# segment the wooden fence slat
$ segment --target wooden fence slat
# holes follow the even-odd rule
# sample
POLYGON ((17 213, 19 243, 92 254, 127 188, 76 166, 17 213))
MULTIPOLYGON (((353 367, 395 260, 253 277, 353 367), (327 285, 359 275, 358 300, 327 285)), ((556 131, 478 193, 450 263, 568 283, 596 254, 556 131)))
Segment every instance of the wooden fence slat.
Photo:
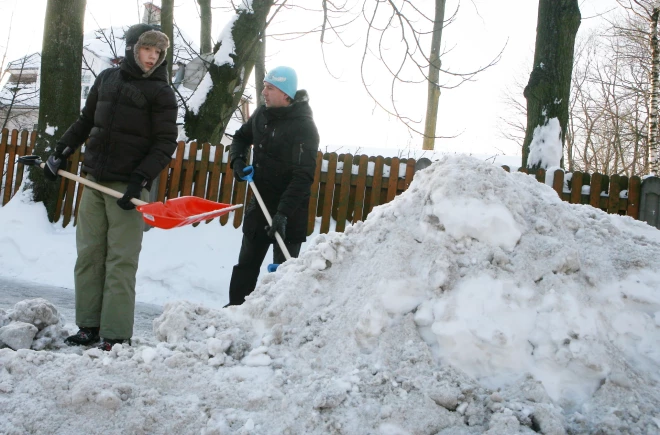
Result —
POLYGON ((331 214, 335 184, 337 161, 337 154, 332 152, 329 156, 327 176, 324 193, 320 233, 324 234, 329 232, 331 214))
POLYGON ((221 171, 222 171, 222 163, 224 151, 224 146, 221 144, 215 146, 214 160, 211 169, 211 175, 209 178, 209 184, 206 195, 206 199, 213 201, 218 201, 221 171))
POLYGON ((641 180, 639 176, 634 176, 629 178, 628 194, 627 215, 635 219, 639 219, 639 213, 641 190, 641 180))
MULTIPOLYGON (((233 182, 234 180, 233 171, 230 166, 230 162, 228 161, 225 167, 224 173, 222 177, 221 185, 221 189, 220 193, 221 203, 230 204, 234 204, 232 201, 233 182)), ((229 214, 226 214, 220 217, 219 222, 222 225, 227 225, 229 218, 229 214)), ((242 216, 244 212, 242 209, 237 209, 239 210, 234 211, 234 215, 239 214, 242 216)))
POLYGON ((404 182, 404 191, 408 189, 414 178, 416 161, 415 159, 408 159, 406 163, 406 170, 404 182))
POLYGON ((181 140, 178 144, 175 158, 171 161, 171 166, 173 169, 171 174, 168 194, 168 198, 175 198, 179 196, 180 188, 180 182, 181 174, 183 166, 183 158, 185 151, 185 143, 181 140))
POLYGON ((600 208, 600 195, 602 188, 601 189, 602 176, 598 173, 594 173, 591 178, 589 203, 592 207, 596 208, 600 208))
POLYGON ((364 155, 361 155, 359 161, 359 165, 356 183, 356 191, 353 216, 353 224, 363 219, 365 201, 368 164, 368 156, 364 155))
POLYGON ((3 198, 3 206, 8 203, 12 196, 13 189, 12 189, 14 177, 15 161, 16 150, 18 141, 18 130, 13 130, 11 134, 11 143, 7 147, 8 151, 6 175, 5 184, 5 188, 3 198))
POLYGON ((55 209, 53 214, 53 218, 55 222, 59 221, 61 216, 63 203, 68 180, 68 178, 60 177, 59 181, 59 185, 58 196, 56 202, 55 209))
POLYGON ((577 204, 581 204, 582 178, 582 172, 574 172, 572 177, 571 184, 570 203, 577 204))
POLYGON ((194 196, 204 198, 206 190, 207 184, 208 174, 208 170, 210 155, 210 144, 205 142, 202 146, 202 155, 197 172, 197 176, 195 178, 194 196))
MULTIPOLYGON (((231 204, 235 205, 238 204, 243 204, 243 207, 233 211, 233 226, 236 228, 240 227, 242 223, 245 210, 251 197, 251 189, 247 182, 238 182, 234 181, 233 188, 228 189, 232 194, 231 204)), ((227 172, 230 184, 233 180, 233 171, 227 172)), ((246 157, 246 162, 251 163, 251 148, 246 157)), ((255 172, 259 168, 255 167, 255 172)))
POLYGON ((156 201, 160 202, 164 202, 167 191, 167 185, 170 172, 170 168, 169 165, 161 171, 158 177, 158 190, 156 196, 156 201))
POLYGON ((620 193, 621 189, 620 184, 620 175, 615 174, 610 177, 610 184, 608 202, 607 209, 608 213, 618 214, 620 202, 620 193))
POLYGON ((388 183, 386 202, 392 201, 395 197, 397 193, 398 183, 398 177, 400 161, 399 157, 395 157, 391 159, 390 169, 390 173, 388 183))
POLYGON ((382 183, 383 173, 384 159, 382 156, 377 156, 375 162, 374 169, 374 173, 372 181, 371 192, 368 213, 365 214, 365 220, 367 216, 374 208, 380 204, 381 189, 382 183))
POLYGON ((350 194, 352 168, 353 156, 350 154, 345 154, 343 161, 343 170, 340 183, 339 193, 334 201, 338 204, 336 230, 338 232, 343 232, 345 228, 346 224, 350 194))
MULTIPOLYGON (((72 180, 67 180, 65 191, 64 205, 63 226, 66 227, 70 222, 74 212, 73 207, 73 202, 77 183, 72 180)), ((70 158, 69 169, 70 172, 78 175, 79 171, 79 162, 81 154, 80 150, 79 146, 70 158)))
POLYGON ((249 187, 247 182, 234 182, 235 188, 235 199, 232 204, 243 204, 243 207, 239 208, 239 213, 234 212, 234 217, 233 226, 238 229, 241 226, 243 218, 243 212, 247 205, 246 201, 247 197, 247 190, 249 187))
POLYGON ((0 186, 5 185, 6 174, 4 171, 4 167, 6 159, 7 145, 8 147, 9 130, 5 128, 2 131, 0 139, 0 169, 3 172, 0 172, 0 186), (4 174, 4 179, 3 180, 3 175, 4 174))
MULTIPOLYGON (((21 133, 21 137, 20 144, 17 148, 16 155, 17 158, 26 155, 28 146, 28 140, 29 134, 27 130, 23 130, 21 133)), ((17 163, 16 170, 14 190, 11 195, 12 196, 17 193, 18 189, 19 189, 23 179, 24 169, 24 165, 21 163, 17 163)))
POLYGON ((33 153, 34 148, 36 144, 37 136, 37 131, 35 130, 36 131, 32 131, 30 135, 30 141, 28 146, 28 150, 26 155, 32 155, 33 153))
POLYGON ((544 184, 545 182, 546 174, 546 170, 542 168, 540 168, 536 170, 535 177, 537 181, 544 184))
POLYGON ((181 196, 188 196, 192 195, 193 180, 194 178, 196 160, 197 150, 197 142, 191 142, 189 145, 188 159, 184 162, 185 173, 183 183, 181 190, 181 196))
POLYGON ((316 212, 318 205, 320 184, 321 172, 323 160, 323 154, 318 150, 316 158, 316 166, 314 178, 311 188, 309 207, 308 212, 307 235, 311 235, 314 231, 316 218, 316 212))
POLYGON ((553 189, 556 191, 560 198, 562 197, 564 180, 564 171, 560 169, 558 169, 554 171, 553 182, 553 189))

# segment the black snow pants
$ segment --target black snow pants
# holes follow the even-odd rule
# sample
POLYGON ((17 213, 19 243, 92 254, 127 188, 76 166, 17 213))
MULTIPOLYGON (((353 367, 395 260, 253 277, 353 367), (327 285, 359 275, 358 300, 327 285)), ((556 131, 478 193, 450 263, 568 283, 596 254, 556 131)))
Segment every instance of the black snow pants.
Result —
MULTIPOLYGON (((285 257, 280 248, 278 243, 272 239, 263 237, 248 237, 243 235, 241 247, 238 262, 233 268, 230 284, 229 293, 229 302, 226 306, 236 305, 240 305, 244 302, 246 297, 253 291, 256 285, 262 264, 267 254, 270 245, 273 244, 273 264, 281 264, 285 262, 285 257)), ((291 256, 295 259, 299 255, 302 243, 284 243, 291 256)))

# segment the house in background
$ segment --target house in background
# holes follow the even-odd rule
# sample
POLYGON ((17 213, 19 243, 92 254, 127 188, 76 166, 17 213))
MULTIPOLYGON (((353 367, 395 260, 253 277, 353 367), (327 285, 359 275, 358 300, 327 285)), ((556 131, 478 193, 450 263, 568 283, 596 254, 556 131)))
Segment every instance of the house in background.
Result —
POLYGON ((4 128, 21 130, 26 129, 30 130, 35 129, 38 117, 39 95, 39 73, 41 61, 41 53, 32 53, 14 61, 10 62, 0 78, 0 130, 4 128))
MULTIPOLYGON (((36 130, 39 112, 39 79, 41 59, 40 53, 34 53, 10 62, 0 78, 0 128, 23 130, 36 130)), ((81 107, 83 106, 97 75, 107 68, 119 66, 125 51, 124 33, 129 26, 98 29, 83 35, 83 57, 81 75, 81 107)), ((174 31, 172 77, 180 108, 178 123, 181 130, 183 124, 184 102, 190 97, 203 77, 204 62, 199 56, 199 45, 175 26, 174 31)), ((152 3, 148 2, 144 4, 143 23, 160 25, 160 8, 152 3)), ((227 129, 228 133, 232 134, 248 116, 248 102, 243 98, 241 106, 242 110, 238 110, 227 129)), ((221 143, 226 144, 231 141, 225 136, 221 143)), ((181 134, 180 139, 186 139, 181 134)))

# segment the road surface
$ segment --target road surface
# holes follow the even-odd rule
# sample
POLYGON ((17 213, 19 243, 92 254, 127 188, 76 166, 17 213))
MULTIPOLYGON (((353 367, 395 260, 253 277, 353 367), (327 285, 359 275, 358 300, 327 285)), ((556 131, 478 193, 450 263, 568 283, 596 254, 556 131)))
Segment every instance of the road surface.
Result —
MULTIPOLYGON (((44 298, 53 304, 63 316, 66 327, 74 332, 77 330, 75 324, 75 314, 74 293, 73 289, 43 285, 24 281, 4 278, 0 278, 0 308, 5 310, 12 309, 17 302, 27 299, 38 298, 44 298)), ((150 342, 154 340, 152 321, 162 313, 162 307, 155 305, 136 302, 134 333, 134 338, 150 342)))

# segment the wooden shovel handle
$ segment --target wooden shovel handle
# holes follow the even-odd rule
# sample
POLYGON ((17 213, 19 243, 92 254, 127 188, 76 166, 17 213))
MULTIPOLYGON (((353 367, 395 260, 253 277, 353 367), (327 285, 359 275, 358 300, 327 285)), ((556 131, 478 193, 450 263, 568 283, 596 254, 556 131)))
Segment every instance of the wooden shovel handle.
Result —
MULTIPOLYGON (((90 187, 100 191, 118 199, 123 197, 125 195, 117 191, 101 185, 87 179, 66 171, 59 169, 57 174, 61 176, 78 182, 82 184, 90 187)), ((137 206, 144 205, 149 204, 136 198, 131 198, 132 203, 137 206)), ((45 164, 43 161, 40 165, 41 168, 44 168, 45 164)))

